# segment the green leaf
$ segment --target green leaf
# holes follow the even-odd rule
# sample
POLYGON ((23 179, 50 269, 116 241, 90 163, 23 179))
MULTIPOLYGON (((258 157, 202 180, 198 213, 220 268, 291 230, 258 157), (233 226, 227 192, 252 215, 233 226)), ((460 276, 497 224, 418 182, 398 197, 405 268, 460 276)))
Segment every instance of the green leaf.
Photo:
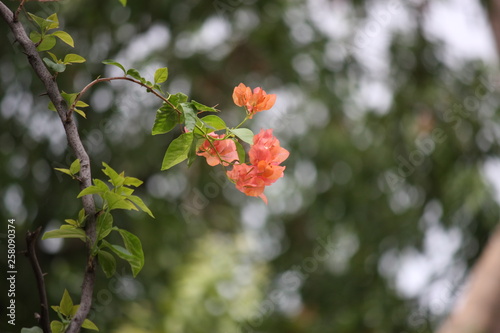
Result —
POLYGON ((131 210, 138 210, 134 204, 133 204, 129 201, 123 196, 119 194, 112 192, 107 192, 102 194, 103 199, 107 202, 109 211, 110 210, 118 209, 131 210))
POLYGON ((38 44, 36 43, 40 42, 41 38, 41 34, 39 32, 35 31, 31 31, 30 34, 30 39, 34 44, 38 44))
POLYGON ((80 306, 81 305, 73 305, 70 315, 72 317, 76 314, 80 306))
POLYGON ((124 6, 126 6, 127 2, 127 0, 119 0, 120 3, 124 6))
POLYGON ((43 30, 47 27, 49 23, 44 19, 33 14, 28 12, 28 14, 39 27, 43 30))
POLYGON ((94 194, 103 193, 102 189, 97 186, 89 186, 80 192, 77 197, 78 198, 82 197, 86 195, 94 194))
POLYGON ((61 95, 70 106, 74 101, 79 93, 67 93, 63 91, 62 90, 61 95))
POLYGON ((37 47, 37 51, 47 51, 53 48, 56 44, 56 39, 55 37, 51 35, 48 35, 44 37, 41 42, 37 47))
POLYGON ((154 84, 153 87, 154 89, 158 90, 163 93, 163 92, 160 85, 158 84, 154 84))
POLYGON ((87 216, 86 217, 85 210, 83 208, 79 211, 78 216, 78 223, 79 225, 83 225, 87 216))
MULTIPOLYGON (((130 265, 132 269, 133 273, 136 272, 138 273, 142 267, 144 263, 144 261, 141 262, 140 258, 137 257, 133 255, 130 251, 123 247, 118 245, 113 245, 104 240, 103 239, 103 244, 107 246, 114 253, 119 257, 127 261, 130 265)), ((136 274, 134 274, 135 278, 136 274)))
POLYGON ((102 193, 103 192, 107 192, 110 191, 110 190, 107 184, 104 182, 98 179, 94 179, 93 181, 94 185, 100 189, 102 193))
POLYGON ((157 84, 162 83, 166 81, 168 77, 168 68, 164 67, 166 68, 160 68, 155 71, 154 78, 154 83, 157 84))
MULTIPOLYGON (((91 321, 89 319, 85 319, 83 323, 82 324, 82 328, 84 328, 99 331, 98 327, 91 321)), ((123 1, 125 0, 121 0, 123 1)))
POLYGON ((191 103, 193 107, 197 110, 201 111, 214 112, 218 112, 220 111, 214 108, 215 107, 210 107, 200 103, 193 100, 192 99, 191 103))
POLYGON ((116 261, 113 255, 107 251, 101 250, 97 253, 99 264, 106 276, 108 278, 112 277, 115 274, 116 270, 116 261))
POLYGON ((184 114, 185 120, 185 124, 188 131, 193 131, 196 126, 196 124, 200 122, 201 123, 194 110, 191 104, 191 103, 184 102, 179 104, 184 114))
POLYGON ((103 173, 107 175, 110 179, 109 179, 112 184, 116 187, 122 186, 124 182, 124 176, 120 175, 113 169, 107 164, 104 162, 102 162, 103 167, 104 165, 103 173))
POLYGON ((29 328, 23 328, 21 329, 21 333, 43 333, 43 331, 40 327, 36 326, 29 328))
POLYGON ((126 71, 123 65, 113 60, 110 59, 102 61, 103 64, 108 65, 113 65, 119 68, 126 74, 126 71))
POLYGON ((50 323, 50 326, 52 333, 62 333, 64 329, 64 326, 62 322, 55 320, 50 323))
POLYGON ((234 140, 236 147, 237 152, 240 164, 241 163, 245 163, 246 155, 246 153, 243 147, 238 141, 234 140))
POLYGON ((57 111, 54 104, 51 102, 49 102, 48 107, 48 109, 52 111, 57 112, 57 111))
POLYGON ((100 240, 104 238, 112 231, 113 223, 113 218, 111 214, 107 211, 106 212, 99 215, 97 221, 97 240, 100 240))
POLYGON ((51 52, 47 51, 47 52, 54 62, 58 63, 59 61, 56 55, 51 52))
POLYGON ((85 58, 79 55, 75 54, 67 54, 64 59, 63 62, 64 64, 73 63, 83 63, 87 60, 85 58))
POLYGON ((153 218, 155 218, 153 214, 140 197, 131 195, 133 196, 128 196, 127 199, 131 201, 136 205, 143 211, 153 218))
POLYGON ((70 171, 69 169, 61 168, 55 168, 53 169, 66 174, 73 178, 74 178, 74 176, 70 171))
POLYGON ((253 139, 254 135, 252 131, 250 129, 244 128, 239 128, 237 129, 231 129, 230 131, 243 141, 250 144, 253 144, 253 139))
POLYGON ((177 94, 173 94, 168 97, 168 101, 174 105, 176 107, 178 107, 180 103, 186 102, 188 98, 188 96, 182 93, 175 93, 177 94))
POLYGON ((67 32, 63 31, 56 31, 51 34, 53 36, 54 36, 58 38, 65 43, 72 47, 74 47, 74 41, 73 39, 67 32))
POLYGON ((47 66, 48 67, 56 72, 64 72, 66 68, 66 65, 62 64, 59 64, 54 62, 48 58, 44 57, 43 60, 44 62, 47 66))
POLYGON ((65 222, 75 227, 79 227, 79 223, 76 220, 72 219, 65 219, 65 222))
POLYGON ((58 18, 56 13, 55 13, 51 15, 45 20, 47 22, 48 26, 47 25, 47 30, 55 29, 59 27, 59 23, 58 18))
POLYGON ((78 107, 86 107, 90 106, 88 104, 84 102, 79 100, 79 102, 78 100, 75 106, 78 107))
POLYGON ((143 79, 140 74, 137 70, 132 68, 133 69, 129 69, 126 73, 126 75, 128 75, 140 81, 144 80, 143 79))
POLYGON ((142 181, 137 178, 133 177, 128 177, 128 176, 124 178, 124 180, 123 185, 128 186, 132 186, 137 187, 143 184, 143 181, 142 181))
POLYGON ((80 228, 76 228, 70 225, 63 225, 58 229, 49 231, 44 233, 42 240, 43 240, 51 238, 77 238, 85 242, 86 238, 85 232, 84 230, 80 228))
POLYGON ((227 128, 226 123, 220 117, 213 115, 209 115, 202 118, 201 119, 205 126, 212 129, 217 130, 221 130, 227 128))
POLYGON ((166 151, 162 164, 161 170, 166 170, 187 159, 188 155, 189 149, 193 140, 193 133, 191 132, 181 134, 178 138, 177 138, 172 141, 166 151))
POLYGON ((81 116, 86 119, 86 115, 84 111, 83 111, 79 109, 75 108, 73 109, 74 111, 75 112, 81 116))
POLYGON ((169 105, 165 102, 157 111, 155 121, 152 130, 152 135, 164 134, 172 130, 177 124, 181 123, 182 119, 180 114, 169 105))
POLYGON ((80 164, 80 160, 78 159, 76 159, 71 165, 69 171, 73 174, 77 174, 80 170, 81 166, 80 164))
POLYGON ((111 244, 105 240, 104 241, 103 239, 102 244, 112 250, 112 252, 119 256, 119 257, 123 259, 128 260, 133 258, 133 255, 125 248, 119 245, 115 245, 111 244))
POLYGON ((196 130, 194 133, 194 138, 190 147, 188 154, 188 161, 186 165, 191 166, 197 156, 196 153, 201 145, 206 139, 201 135, 196 133, 196 130))
POLYGON ((120 187, 118 192, 115 192, 121 195, 126 196, 132 195, 134 191, 135 190, 129 187, 121 186, 123 187, 120 187))
POLYGON ((144 255, 141 242, 138 237, 131 233, 127 231, 122 229, 118 229, 118 231, 122 237, 126 249, 132 254, 135 259, 132 261, 128 260, 131 266, 134 277, 139 273, 142 268, 144 264, 144 255))
POLYGON ((73 306, 73 302, 67 290, 65 289, 61 300, 59 306, 59 312, 64 315, 68 317, 71 313, 73 306))

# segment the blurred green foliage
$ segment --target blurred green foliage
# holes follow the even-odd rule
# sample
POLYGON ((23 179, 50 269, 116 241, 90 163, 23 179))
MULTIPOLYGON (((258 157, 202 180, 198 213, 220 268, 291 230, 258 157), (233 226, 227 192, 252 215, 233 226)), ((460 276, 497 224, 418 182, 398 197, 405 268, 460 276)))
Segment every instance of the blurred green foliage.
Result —
MULTIPOLYGON (((268 189, 269 205, 235 191, 220 169, 212 169, 201 158, 188 169, 184 164, 160 173, 164 149, 179 132, 159 137, 150 135, 156 109, 162 104, 140 89, 117 81, 96 86, 85 98, 87 119, 78 119, 82 137, 91 156, 94 177, 98 177, 102 161, 146 182, 137 192, 154 213, 156 220, 139 213, 119 212, 114 224, 132 231, 143 241, 146 266, 134 280, 126 263, 118 263, 116 276, 108 279, 99 271, 91 320, 104 332, 373 332, 430 332, 444 315, 499 217, 492 187, 483 168, 499 156, 498 95, 490 67, 481 62, 446 57, 444 44, 424 32, 422 7, 399 1, 308 1, 223 0, 207 1, 130 1, 125 8, 115 1, 72 0, 53 3, 26 3, 27 10, 43 18, 57 11, 61 27, 75 38, 75 51, 87 59, 86 64, 70 66, 57 79, 67 93, 77 92, 95 77, 119 74, 100 62, 112 58, 153 77, 155 68, 169 67, 167 90, 172 93, 182 92, 207 105, 218 105, 226 122, 233 127, 241 115, 231 101, 232 88, 241 82, 279 95, 275 108, 255 116, 254 130, 269 127, 291 153, 284 178, 268 189), (386 44, 387 52, 377 53, 371 40, 386 44), (406 23, 403 28, 392 25, 401 16, 406 23)), ((0 105, 0 212, 2 220, 17 219, 17 248, 22 251, 25 231, 41 225, 52 230, 81 210, 77 184, 53 169, 68 168, 74 157, 67 149, 65 136, 56 114, 48 110, 44 91, 4 24, 0 24, 0 105)), ((57 304, 65 287, 77 303, 85 261, 83 244, 77 240, 54 241, 39 241, 41 266, 45 270, 50 304, 57 304)), ((20 253, 17 258, 17 327, 0 322, 1 332, 12 332, 35 325, 33 314, 38 311, 35 281, 27 260, 20 253)), ((70 49, 61 43, 53 51, 59 56, 70 49)))

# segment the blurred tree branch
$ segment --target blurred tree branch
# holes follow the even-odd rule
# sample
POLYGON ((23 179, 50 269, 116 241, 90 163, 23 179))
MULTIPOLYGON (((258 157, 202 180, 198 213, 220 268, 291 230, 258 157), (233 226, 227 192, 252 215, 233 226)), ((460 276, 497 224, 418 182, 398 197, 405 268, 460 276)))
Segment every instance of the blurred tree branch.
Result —
MULTIPOLYGON (((28 36, 23 26, 17 19, 14 13, 0 0, 0 15, 9 27, 16 41, 21 47, 34 71, 42 82, 50 99, 55 107, 64 127, 67 139, 70 146, 81 163, 80 176, 80 187, 82 190, 91 185, 91 177, 90 160, 81 140, 77 127, 60 92, 58 85, 54 77, 45 66, 37 50, 35 45, 28 36)), ((86 224, 86 234, 88 238, 87 244, 89 253, 82 285, 82 292, 80 306, 69 327, 66 333, 72 333, 79 332, 82 324, 90 311, 95 280, 95 272, 96 260, 91 254, 90 250, 96 239, 96 233, 95 204, 92 195, 87 195, 82 197, 83 206, 87 217, 86 224)))
POLYGON ((38 227, 34 232, 27 231, 26 236, 27 250, 26 254, 29 259, 31 264, 34 271, 35 276, 40 299, 41 306, 40 323, 44 332, 45 333, 49 333, 51 332, 50 328, 49 309, 44 279, 44 275, 39 264, 36 254, 36 243, 42 227, 38 227))
POLYGON ((487 4, 487 8, 490 22, 492 29, 493 34, 495 41, 497 52, 497 53, 500 57, 500 0, 492 0, 487 4))
POLYGON ((495 333, 500 332, 500 234, 500 227, 497 227, 471 273, 464 293, 459 300, 452 312, 438 332, 441 333, 467 333, 482 332, 495 333))
MULTIPOLYGON (((464 293, 459 300, 452 312, 438 332, 441 333, 470 333, 477 332, 500 333, 500 260, 500 225, 491 236, 487 245, 471 272, 464 293)), ((488 14, 498 55, 500 56, 500 0, 492 0, 485 3, 488 14)))

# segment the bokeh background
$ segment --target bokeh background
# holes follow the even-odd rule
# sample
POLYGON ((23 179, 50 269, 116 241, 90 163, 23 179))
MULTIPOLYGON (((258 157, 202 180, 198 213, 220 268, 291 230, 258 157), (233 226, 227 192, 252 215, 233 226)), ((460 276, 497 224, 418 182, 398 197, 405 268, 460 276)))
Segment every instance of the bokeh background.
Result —
MULTIPOLYGON (((431 332, 450 310, 462 290, 466 276, 499 218, 498 194, 500 133, 497 54, 488 19, 488 3, 473 0, 409 1, 385 0, 362 1, 324 0, 293 1, 243 0, 130 1, 125 8, 116 1, 73 0, 54 3, 27 3, 28 10, 44 18, 57 11, 62 27, 75 38, 75 52, 87 58, 87 63, 70 67, 57 78, 65 92, 77 92, 97 76, 114 76, 120 72, 100 62, 111 57, 151 78, 156 68, 167 66, 171 74, 165 86, 170 93, 182 92, 207 105, 218 104, 226 123, 236 125, 243 114, 231 101, 232 88, 241 82, 279 95, 274 109, 258 114, 250 125, 255 131, 269 127, 291 153, 284 177, 267 190, 269 205, 236 191, 220 169, 211 168, 200 158, 189 169, 183 164, 163 173, 159 170, 167 144, 180 133, 152 137, 150 133, 159 101, 137 87, 118 82, 99 84, 83 99, 91 105, 87 119, 78 118, 82 136, 92 160, 93 177, 103 179, 101 161, 146 182, 137 192, 155 213, 155 221, 142 213, 117 213, 115 223, 141 236, 147 264, 135 280, 125 262, 119 262, 117 274, 109 280, 99 271, 91 319, 105 332, 138 333, 258 332, 417 333, 431 332)), ((5 25, 0 23, 0 168, 0 252, 6 253, 6 219, 16 218, 18 251, 24 249, 24 232, 43 226, 44 230, 56 229, 66 218, 75 218, 81 207, 76 183, 52 168, 68 166, 73 161, 58 116, 47 108, 48 98, 5 25)), ((85 262, 83 244, 77 240, 39 241, 39 257, 46 276, 50 304, 57 304, 65 287, 77 301, 85 262)), ((6 325, 6 280, 0 280, 0 332, 16 332, 36 324, 32 314, 38 311, 36 284, 27 259, 17 254, 17 326, 6 325)), ((66 46, 58 45, 55 54, 74 52, 66 46)), ((7 257, 1 255, 2 277, 7 257)))

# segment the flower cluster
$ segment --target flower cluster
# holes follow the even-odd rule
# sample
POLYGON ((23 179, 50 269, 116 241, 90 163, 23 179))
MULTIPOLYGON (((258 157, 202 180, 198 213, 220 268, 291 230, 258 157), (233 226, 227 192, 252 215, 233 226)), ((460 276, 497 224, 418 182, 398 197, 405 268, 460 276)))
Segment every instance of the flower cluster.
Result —
MULTIPOLYGON (((224 134, 220 135, 213 133, 208 134, 207 138, 199 148, 197 154, 206 158, 208 164, 212 166, 221 164, 225 167, 232 167, 232 169, 226 171, 228 178, 235 183, 236 188, 248 196, 253 196, 260 197, 267 205, 267 199, 263 192, 266 186, 270 185, 283 176, 285 166, 279 165, 289 157, 289 152, 280 146, 279 140, 273 136, 272 129, 262 130, 253 137, 253 143, 250 148, 248 154, 250 164, 240 163, 236 146, 235 141, 224 134)), ((270 109, 274 104, 277 96, 273 94, 268 94, 259 87, 252 90, 242 83, 234 89, 233 96, 234 103, 239 106, 245 107, 247 114, 247 119, 251 119, 255 113, 270 109)))
POLYGON ((266 186, 270 185, 282 176, 286 167, 278 165, 289 157, 289 152, 280 146, 279 140, 272 135, 272 129, 267 130, 263 130, 254 137, 254 143, 251 147, 249 153, 250 161, 250 165, 246 164, 235 164, 232 170, 227 173, 228 177, 235 182, 236 188, 247 195, 260 197, 263 201, 267 203, 267 199, 263 192, 266 186))
POLYGON ((267 94, 262 88, 258 87, 253 90, 241 83, 236 87, 235 87, 232 95, 234 103, 238 106, 246 108, 248 118, 251 119, 255 113, 271 109, 274 104, 276 100, 276 94, 267 94))

